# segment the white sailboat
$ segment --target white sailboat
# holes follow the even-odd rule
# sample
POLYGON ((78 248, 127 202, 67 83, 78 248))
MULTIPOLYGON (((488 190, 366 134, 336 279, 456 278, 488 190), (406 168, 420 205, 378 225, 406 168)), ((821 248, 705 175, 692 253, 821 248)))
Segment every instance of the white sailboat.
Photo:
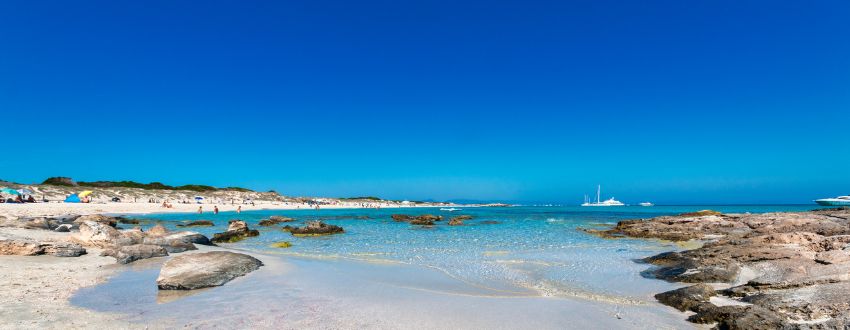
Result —
POLYGON ((590 202, 585 195, 585 202, 580 206, 624 206, 625 204, 621 202, 614 199, 613 197, 605 201, 601 201, 601 185, 599 185, 597 191, 597 197, 595 202, 590 202))

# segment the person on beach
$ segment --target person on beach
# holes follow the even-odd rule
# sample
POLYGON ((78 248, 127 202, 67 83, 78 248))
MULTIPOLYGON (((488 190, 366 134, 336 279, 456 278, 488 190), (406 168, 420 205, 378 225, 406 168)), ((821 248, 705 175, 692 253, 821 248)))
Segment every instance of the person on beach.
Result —
POLYGON ((199 206, 197 213, 200 214, 202 214, 203 213, 202 208, 202 206, 199 206))
POLYGON ((217 206, 218 205, 214 206, 214 213, 216 216, 219 212, 219 208, 218 210, 217 206))
POLYGON ((238 215, 239 214, 241 213, 241 206, 242 205, 238 206, 236 211, 238 215))

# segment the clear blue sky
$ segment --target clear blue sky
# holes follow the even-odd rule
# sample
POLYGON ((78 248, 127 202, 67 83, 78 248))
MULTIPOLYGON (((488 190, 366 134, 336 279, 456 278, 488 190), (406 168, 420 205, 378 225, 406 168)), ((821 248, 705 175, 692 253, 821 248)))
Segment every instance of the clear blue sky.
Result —
POLYGON ((660 203, 805 203, 815 198, 850 193, 850 3, 846 1, 357 1, 6 1, 0 2, 0 119, 5 139, 0 158, 0 179, 30 183, 61 174, 80 180, 129 180, 274 189, 286 194, 338 196, 371 195, 402 199, 467 199, 577 203, 600 182, 606 194, 631 203, 648 200, 660 203))

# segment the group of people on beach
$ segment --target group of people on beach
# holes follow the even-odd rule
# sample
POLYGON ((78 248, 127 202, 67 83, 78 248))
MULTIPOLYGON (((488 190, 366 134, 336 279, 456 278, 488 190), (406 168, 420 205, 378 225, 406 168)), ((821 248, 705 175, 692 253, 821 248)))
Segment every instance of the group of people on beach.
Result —
POLYGON ((3 199, 0 198, 0 203, 36 203, 36 201, 32 195, 26 195, 28 196, 20 195, 16 195, 14 199, 13 198, 3 199))
MULTIPOLYGON (((215 205, 213 211, 213 212, 216 216, 219 212, 217 205, 215 205)), ((201 206, 199 206, 197 213, 199 214, 203 214, 203 207, 201 206)), ((236 210, 237 215, 238 214, 241 214, 241 206, 238 206, 236 210)))

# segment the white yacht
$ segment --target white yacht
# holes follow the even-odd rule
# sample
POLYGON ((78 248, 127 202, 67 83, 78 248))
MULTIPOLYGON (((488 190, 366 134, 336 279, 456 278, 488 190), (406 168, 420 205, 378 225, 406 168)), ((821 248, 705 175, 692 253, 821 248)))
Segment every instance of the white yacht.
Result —
POLYGON ((605 201, 601 201, 601 184, 597 190, 597 197, 595 203, 588 200, 587 196, 585 196, 585 202, 580 206, 624 206, 625 204, 621 202, 614 199, 613 197, 605 201))
POLYGON ((654 204, 650 202, 642 202, 638 204, 641 206, 647 207, 651 206, 654 206, 654 204))
POLYGON ((816 203, 823 206, 850 206, 850 196, 839 196, 835 198, 828 198, 815 200, 816 203))

